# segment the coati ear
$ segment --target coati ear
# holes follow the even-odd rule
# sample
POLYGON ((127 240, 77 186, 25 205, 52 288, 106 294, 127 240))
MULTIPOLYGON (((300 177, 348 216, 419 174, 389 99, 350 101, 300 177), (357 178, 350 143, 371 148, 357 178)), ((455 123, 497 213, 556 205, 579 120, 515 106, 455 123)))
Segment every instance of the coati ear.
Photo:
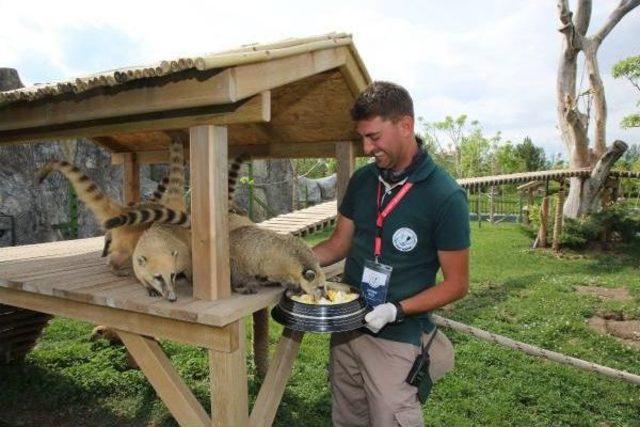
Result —
POLYGON ((145 256, 139 255, 136 260, 138 264, 138 265, 143 266, 146 264, 147 260, 147 258, 145 256))
POLYGON ((303 274, 304 278, 308 281, 311 281, 315 279, 316 277, 316 273, 315 271, 311 269, 308 269, 303 272, 303 274))

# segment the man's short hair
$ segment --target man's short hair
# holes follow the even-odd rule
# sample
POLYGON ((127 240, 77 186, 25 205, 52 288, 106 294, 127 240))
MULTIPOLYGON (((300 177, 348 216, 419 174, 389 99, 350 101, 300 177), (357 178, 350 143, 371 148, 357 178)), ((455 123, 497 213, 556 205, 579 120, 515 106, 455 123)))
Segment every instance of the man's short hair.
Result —
POLYGON ((368 86, 357 98, 351 110, 351 116, 354 121, 367 120, 379 116, 385 120, 397 121, 403 116, 407 116, 414 117, 413 103, 411 97, 406 89, 401 86, 394 83, 383 81, 375 81, 368 86))

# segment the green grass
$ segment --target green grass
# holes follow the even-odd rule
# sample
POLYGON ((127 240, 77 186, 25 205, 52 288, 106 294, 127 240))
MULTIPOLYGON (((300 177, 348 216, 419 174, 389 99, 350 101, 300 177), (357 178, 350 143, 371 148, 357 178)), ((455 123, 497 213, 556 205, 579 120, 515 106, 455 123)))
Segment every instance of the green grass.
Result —
MULTIPOLYGON (((629 348, 610 337, 602 336, 588 329, 585 320, 598 311, 620 311, 631 317, 640 318, 640 273, 639 269, 640 247, 628 247, 619 253, 591 255, 565 254, 559 259, 549 252, 529 250, 529 241, 514 224, 494 226, 484 223, 480 229, 474 224, 472 239, 472 284, 469 296, 439 313, 446 317, 532 344, 640 375, 640 351, 629 348), (628 302, 603 302, 594 297, 576 294, 572 287, 585 284, 628 288, 635 300, 628 302)), ((535 358, 458 333, 446 331, 456 347, 456 369, 437 384, 424 410, 427 425, 575 425, 579 426, 640 425, 640 387, 535 358)), ((0 366, 0 426, 79 425, 176 425, 141 373, 127 368, 124 350, 105 341, 89 342, 90 324, 57 317, 45 331, 38 345, 21 364, 0 366)), ((330 395, 327 381, 328 335, 307 334, 278 412, 276 426, 330 426, 330 395)), ((166 341, 161 345, 204 406, 209 409, 207 353, 201 349, 166 341)), ((249 392, 252 403, 259 388, 251 358, 248 354, 249 392)), ((270 335, 273 350, 282 328, 273 322, 270 335)), ((327 233, 310 237, 314 241, 326 237, 327 233)))

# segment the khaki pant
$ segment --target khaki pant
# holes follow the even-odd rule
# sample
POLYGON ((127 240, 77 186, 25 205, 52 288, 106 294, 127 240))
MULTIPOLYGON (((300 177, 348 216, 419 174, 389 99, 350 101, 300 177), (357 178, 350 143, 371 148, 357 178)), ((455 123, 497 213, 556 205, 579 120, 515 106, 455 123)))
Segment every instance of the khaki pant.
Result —
MULTIPOLYGON (((421 406, 417 397, 417 388, 404 382, 420 350, 418 346, 375 337, 356 331, 346 333, 333 334, 331 338, 330 364, 329 368, 332 393, 332 422, 335 427, 376 426, 382 427, 397 426, 405 427, 414 426, 423 426, 421 406)), ((443 333, 438 331, 429 351, 431 359, 430 374, 433 381, 441 377, 447 372, 453 369, 454 359, 453 346, 443 333)), ((424 334, 422 339, 425 344, 431 335, 424 334)))

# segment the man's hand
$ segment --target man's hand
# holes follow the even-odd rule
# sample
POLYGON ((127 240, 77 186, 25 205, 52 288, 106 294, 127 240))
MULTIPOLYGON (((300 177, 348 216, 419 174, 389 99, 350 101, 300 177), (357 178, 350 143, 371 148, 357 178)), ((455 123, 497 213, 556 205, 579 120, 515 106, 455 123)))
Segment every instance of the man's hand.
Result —
POLYGON ((385 303, 375 307, 374 309, 365 316, 366 327, 374 333, 378 333, 385 325, 396 320, 397 313, 397 309, 394 304, 390 303, 385 303))

